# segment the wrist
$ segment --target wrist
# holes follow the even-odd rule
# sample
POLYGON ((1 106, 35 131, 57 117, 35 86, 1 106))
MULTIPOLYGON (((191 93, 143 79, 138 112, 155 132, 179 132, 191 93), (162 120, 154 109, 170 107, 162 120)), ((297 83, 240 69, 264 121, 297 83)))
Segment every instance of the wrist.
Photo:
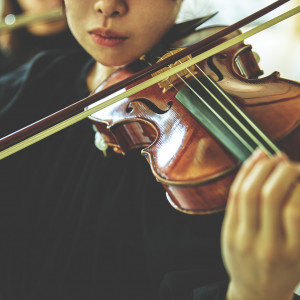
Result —
POLYGON ((274 292, 271 287, 266 291, 262 292, 254 289, 253 290, 249 289, 238 288, 236 285, 231 282, 230 281, 226 295, 226 300, 292 300, 293 298, 293 292, 279 294, 278 292, 274 292))

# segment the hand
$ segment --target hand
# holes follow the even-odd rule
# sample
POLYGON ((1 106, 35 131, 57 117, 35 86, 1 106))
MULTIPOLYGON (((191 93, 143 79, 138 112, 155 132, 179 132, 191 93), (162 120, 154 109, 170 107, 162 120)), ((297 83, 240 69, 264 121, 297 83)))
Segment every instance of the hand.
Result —
POLYGON ((227 294, 227 300, 278 300, 292 299, 294 290, 300 280, 300 164, 289 161, 286 156, 282 154, 269 158, 259 149, 252 157, 243 164, 231 188, 222 229, 222 253, 224 262, 231 279, 227 294))

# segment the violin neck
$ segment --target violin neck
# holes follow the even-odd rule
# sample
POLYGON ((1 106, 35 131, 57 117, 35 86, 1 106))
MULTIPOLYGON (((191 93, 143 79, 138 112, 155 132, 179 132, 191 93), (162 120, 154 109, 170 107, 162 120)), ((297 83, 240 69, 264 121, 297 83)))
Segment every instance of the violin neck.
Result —
POLYGON ((221 144, 226 148, 241 162, 246 160, 258 147, 263 149, 267 154, 272 155, 280 151, 273 142, 244 114, 242 110, 231 98, 228 94, 208 76, 203 76, 187 83, 177 94, 176 98, 206 129, 216 137, 221 144))

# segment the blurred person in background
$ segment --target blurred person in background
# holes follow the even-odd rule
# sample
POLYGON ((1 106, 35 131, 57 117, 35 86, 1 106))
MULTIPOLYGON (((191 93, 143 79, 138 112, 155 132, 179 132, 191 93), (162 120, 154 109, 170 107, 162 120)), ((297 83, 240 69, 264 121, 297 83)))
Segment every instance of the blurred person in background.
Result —
MULTIPOLYGON (((71 34, 68 28, 65 17, 62 12, 62 17, 51 20, 45 20, 37 22, 33 22, 13 30, 6 30, 4 29, 0 31, 0 48, 1 52, 0 59, 0 74, 8 72, 28 61, 35 55, 41 51, 53 49, 79 49, 78 43, 71 34)), ((43 12, 48 13, 52 11, 62 9, 62 0, 0 0, 2 9, 1 14, 2 24, 4 24, 5 16, 11 16, 12 18, 24 15, 33 15, 43 13, 43 12)))

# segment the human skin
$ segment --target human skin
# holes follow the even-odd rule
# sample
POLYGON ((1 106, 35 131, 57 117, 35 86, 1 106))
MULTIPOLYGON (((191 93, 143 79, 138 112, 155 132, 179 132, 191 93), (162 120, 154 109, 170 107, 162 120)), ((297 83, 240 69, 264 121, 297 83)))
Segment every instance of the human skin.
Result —
POLYGON ((97 63, 91 71, 88 83, 90 90, 94 90, 96 82, 102 81, 118 67, 126 65, 134 61, 151 49, 174 24, 176 18, 180 8, 181 1, 167 0, 154 1, 148 0, 87 0, 65 0, 65 5, 67 20, 72 33, 82 46, 90 55, 94 57, 97 63), (112 45, 98 45, 93 38, 91 31, 100 30, 106 36, 108 41, 111 36, 120 36, 120 44, 112 45))
MULTIPOLYGON (((291 299, 293 291, 300 278, 300 237, 298 229, 300 224, 300 190, 299 183, 295 184, 300 174, 300 168, 298 164, 290 161, 283 155, 275 156, 269 159, 263 152, 257 152, 252 158, 243 165, 232 187, 229 198, 228 205, 222 230, 222 248, 224 261, 231 279, 227 296, 228 300, 269 300, 284 300, 291 299)), ((65 0, 66 14, 69 26, 75 37, 83 47, 96 61, 87 78, 88 87, 92 91, 115 70, 134 61, 153 47, 162 37, 174 23, 182 1, 161 0, 65 0)))
MULTIPOLYGON (((52 10, 61 9, 62 7, 62 0, 17 0, 20 6, 24 13, 33 14, 48 12, 52 10)), ((38 36, 51 35, 61 32, 67 28, 67 23, 64 17, 60 19, 57 19, 52 21, 48 21, 35 23, 28 26, 28 30, 33 34, 38 36)))
POLYGON ((289 160, 283 153, 270 158, 262 151, 257 152, 243 165, 231 188, 222 231, 222 245, 223 259, 231 279, 227 295, 227 300, 289 300, 293 298, 293 293, 300 279, 300 236, 299 232, 300 224, 300 165, 289 160))

